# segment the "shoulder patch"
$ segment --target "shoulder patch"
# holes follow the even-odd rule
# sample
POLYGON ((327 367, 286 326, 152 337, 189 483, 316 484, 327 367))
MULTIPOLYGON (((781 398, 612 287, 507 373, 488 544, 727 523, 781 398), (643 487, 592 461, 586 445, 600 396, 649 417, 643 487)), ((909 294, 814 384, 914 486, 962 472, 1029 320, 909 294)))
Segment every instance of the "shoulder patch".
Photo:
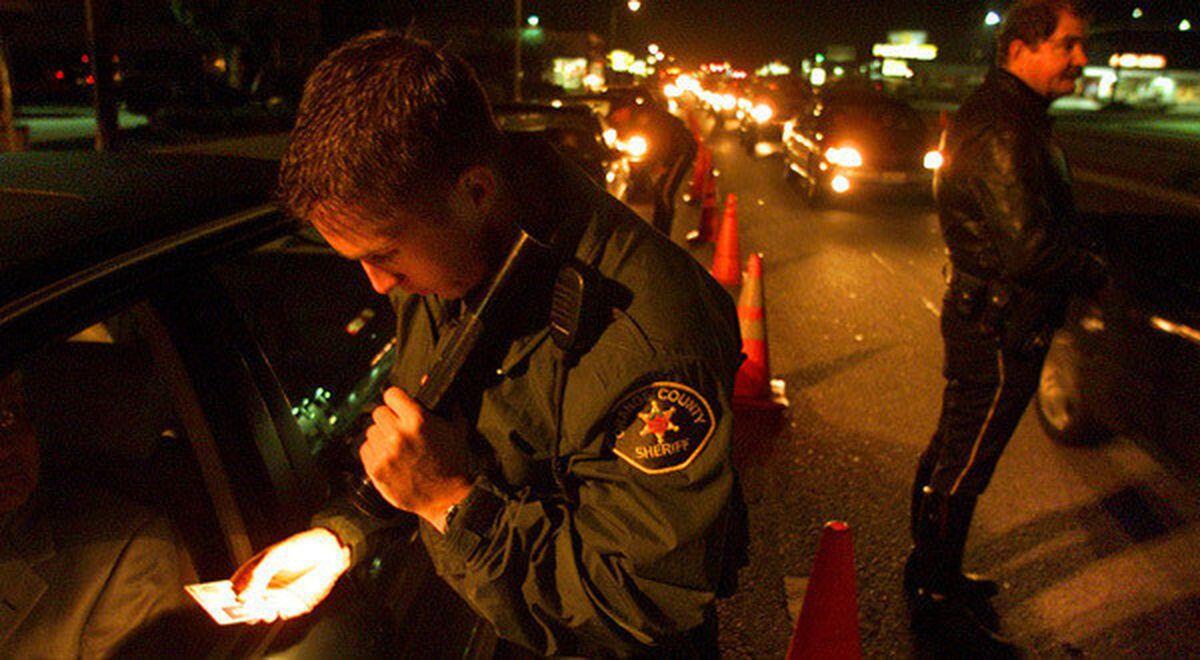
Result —
POLYGON ((678 382, 660 381, 638 388, 623 398, 615 407, 611 416, 615 438, 613 449, 615 454, 634 467, 647 474, 662 474, 684 469, 698 456, 707 444, 716 427, 712 408, 705 398, 693 389, 678 382))

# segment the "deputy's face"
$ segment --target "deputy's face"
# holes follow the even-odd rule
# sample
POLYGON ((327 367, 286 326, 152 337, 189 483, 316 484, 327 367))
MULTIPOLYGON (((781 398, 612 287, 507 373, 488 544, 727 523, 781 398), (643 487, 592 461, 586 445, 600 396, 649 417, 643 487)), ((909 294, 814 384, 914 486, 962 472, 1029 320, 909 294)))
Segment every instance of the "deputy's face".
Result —
POLYGON ((448 209, 438 217, 424 217, 398 210, 387 220, 370 219, 352 213, 327 211, 314 214, 313 224, 334 250, 349 259, 359 261, 375 292, 386 294, 394 288, 421 295, 435 294, 447 299, 461 298, 485 278, 487 266, 479 229, 448 209))
POLYGON ((39 474, 39 449, 36 437, 25 413, 24 402, 15 378, 11 375, 0 378, 0 514, 5 514, 15 510, 27 501, 36 487, 39 474))
POLYGON ((1052 99, 1072 94, 1075 89, 1075 84, 1087 62, 1084 50, 1088 26, 1086 21, 1069 12, 1061 12, 1055 32, 1049 38, 1032 48, 1023 42, 1015 42, 1014 51, 1010 56, 1010 69, 1031 88, 1043 96, 1052 99))

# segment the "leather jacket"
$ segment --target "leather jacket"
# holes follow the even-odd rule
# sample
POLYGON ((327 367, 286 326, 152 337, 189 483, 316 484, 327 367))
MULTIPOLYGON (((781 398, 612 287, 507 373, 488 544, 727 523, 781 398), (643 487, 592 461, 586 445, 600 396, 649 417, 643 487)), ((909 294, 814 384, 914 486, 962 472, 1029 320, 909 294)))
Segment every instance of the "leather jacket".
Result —
POLYGON ((1058 294, 1057 298, 1089 290, 1103 278, 1102 264, 1083 247, 1083 231, 1074 206, 1070 177, 1063 152, 1052 134, 1052 121, 1047 112, 1049 102, 1007 71, 995 68, 962 106, 941 139, 945 163, 935 176, 934 189, 943 234, 954 270, 988 282, 1000 282, 1014 290, 1058 294))

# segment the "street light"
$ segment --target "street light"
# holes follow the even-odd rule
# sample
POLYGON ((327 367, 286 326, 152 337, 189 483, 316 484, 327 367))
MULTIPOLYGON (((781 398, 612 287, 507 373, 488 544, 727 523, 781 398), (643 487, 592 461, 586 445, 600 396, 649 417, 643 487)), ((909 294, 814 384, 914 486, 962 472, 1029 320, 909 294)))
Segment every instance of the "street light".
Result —
POLYGON ((1144 14, 1142 7, 1135 7, 1132 12, 1132 18, 1136 20, 1142 18, 1144 14))
POLYGON ((527 19, 527 24, 531 27, 538 27, 540 23, 540 17, 535 14, 531 14, 527 19))
POLYGON ((1185 32, 1190 31, 1192 26, 1189 20, 1185 18, 1179 23, 1178 27, 1179 31, 1185 32))
MULTIPOLYGON (((620 2, 614 0, 611 5, 609 32, 609 48, 614 48, 617 34, 618 18, 620 2)), ((641 0, 629 0, 626 4, 627 9, 632 13, 638 12, 642 6, 641 0)))
POLYGON ((995 11, 989 11, 986 16, 984 21, 986 26, 993 27, 1001 23, 1002 19, 999 13, 995 11))

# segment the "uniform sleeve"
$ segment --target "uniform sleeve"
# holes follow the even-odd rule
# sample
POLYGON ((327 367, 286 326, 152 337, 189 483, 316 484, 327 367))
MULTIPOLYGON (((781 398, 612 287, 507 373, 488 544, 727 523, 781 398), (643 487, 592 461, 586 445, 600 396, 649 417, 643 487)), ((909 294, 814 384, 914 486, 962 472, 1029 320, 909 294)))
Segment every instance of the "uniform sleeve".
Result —
POLYGON ((1049 286, 1057 288, 1084 288, 1094 275, 1097 264, 1090 254, 1075 244, 1071 237, 1067 218, 1056 218, 1051 207, 1046 173, 1052 168, 1044 151, 1027 132, 1010 127, 999 126, 984 133, 978 152, 981 156, 974 179, 975 194, 988 232, 999 255, 1003 273, 1009 280, 1025 286, 1049 286))
POLYGON ((732 423, 728 377, 719 377, 703 358, 658 359, 655 365, 611 357, 573 371, 565 400, 566 418, 560 455, 565 459, 566 498, 535 499, 528 493, 505 493, 486 480, 479 482, 443 537, 425 527, 426 540, 444 560, 438 571, 453 573, 476 609, 493 623, 502 636, 544 654, 591 654, 598 648, 621 655, 652 651, 679 640, 684 633, 702 624, 720 579, 722 529, 733 481, 729 458, 732 423))

